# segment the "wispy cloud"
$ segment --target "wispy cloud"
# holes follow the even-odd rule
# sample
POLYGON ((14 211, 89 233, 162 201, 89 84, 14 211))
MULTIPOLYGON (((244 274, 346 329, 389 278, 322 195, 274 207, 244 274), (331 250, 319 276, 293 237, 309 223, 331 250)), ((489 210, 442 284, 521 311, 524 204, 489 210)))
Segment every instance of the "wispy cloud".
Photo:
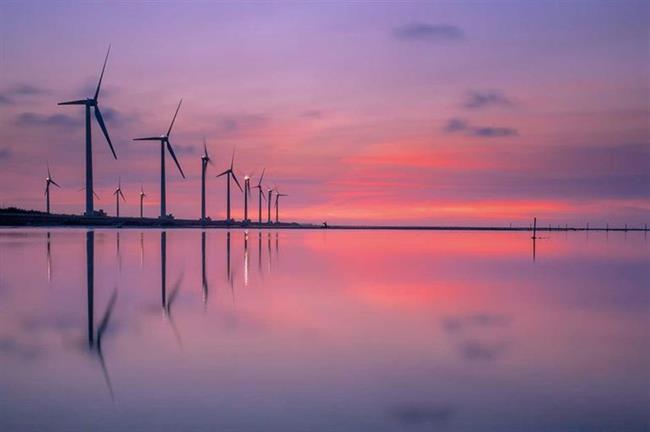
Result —
POLYGON ((469 124, 466 120, 458 118, 451 118, 446 124, 443 129, 446 133, 461 133, 470 136, 485 138, 504 137, 509 137, 518 135, 518 131, 514 128, 506 127, 480 126, 469 124))
POLYGON ((63 114, 52 114, 50 115, 31 112, 23 112, 16 117, 15 123, 20 126, 37 127, 48 126, 62 127, 60 128, 79 127, 82 123, 82 116, 74 116, 63 114))
MULTIPOLYGON (((60 113, 52 114, 44 114, 33 112, 22 112, 16 116, 15 123, 20 126, 45 127, 58 127, 62 128, 81 127, 83 124, 83 115, 73 115, 60 113)), ((124 126, 136 120, 136 117, 129 115, 128 116, 114 109, 107 107, 102 107, 101 110, 103 117, 106 122, 109 129, 124 126)))
POLYGON ((461 354, 465 359, 473 361, 491 361, 507 350, 507 344, 502 342, 489 343, 476 340, 468 340, 460 346, 460 350, 461 354))
POLYGON ((463 30, 456 26, 448 24, 432 24, 421 22, 413 22, 393 29, 393 36, 398 39, 403 40, 410 40, 434 42, 459 41, 465 38, 463 30))
POLYGON ((501 107, 509 107, 514 105, 512 100, 499 91, 478 91, 474 90, 469 92, 463 106, 468 109, 478 109, 496 106, 501 107))
POLYGON ((306 118, 316 119, 320 119, 323 117, 324 113, 320 110, 309 110, 302 112, 299 117, 306 118))
POLYGON ((219 136, 227 136, 255 130, 266 125, 269 121, 269 117, 264 114, 226 114, 218 116, 216 124, 217 128, 216 133, 219 136))
POLYGON ((137 120, 139 116, 132 115, 134 114, 126 115, 119 111, 109 107, 102 107, 101 112, 105 121, 113 127, 120 127, 131 123, 137 120))
POLYGON ((0 105, 12 105, 18 102, 22 98, 27 97, 38 96, 47 93, 47 90, 27 83, 17 83, 0 91, 0 105))
POLYGON ((454 333, 468 329, 491 327, 500 327, 509 326, 512 320, 511 317, 498 314, 482 313, 478 313, 467 316, 456 316, 448 317, 443 320, 443 327, 447 332, 454 333))
POLYGON ((196 148, 190 145, 178 145, 174 144, 173 147, 176 153, 181 154, 185 154, 189 155, 196 154, 197 151, 196 148))

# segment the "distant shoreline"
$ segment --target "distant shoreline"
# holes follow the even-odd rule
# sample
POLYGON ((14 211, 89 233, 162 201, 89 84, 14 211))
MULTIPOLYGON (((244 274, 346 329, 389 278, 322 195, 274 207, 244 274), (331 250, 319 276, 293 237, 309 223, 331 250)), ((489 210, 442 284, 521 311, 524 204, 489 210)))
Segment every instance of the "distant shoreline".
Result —
MULTIPOLYGON (((0 227, 8 228, 37 227, 60 227, 64 228, 85 227, 110 228, 201 228, 224 229, 279 229, 346 230, 427 231, 498 231, 529 232, 533 231, 532 227, 490 226, 477 226, 453 225, 445 226, 423 225, 414 226, 400 225, 343 225, 339 224, 329 225, 290 222, 266 223, 233 221, 229 223, 224 220, 216 221, 209 220, 205 222, 192 219, 168 219, 129 217, 95 216, 52 214, 29 210, 13 209, 0 209, 0 227)), ((647 232, 647 227, 543 227, 539 226, 535 229, 540 232, 563 231, 634 231, 647 232)))

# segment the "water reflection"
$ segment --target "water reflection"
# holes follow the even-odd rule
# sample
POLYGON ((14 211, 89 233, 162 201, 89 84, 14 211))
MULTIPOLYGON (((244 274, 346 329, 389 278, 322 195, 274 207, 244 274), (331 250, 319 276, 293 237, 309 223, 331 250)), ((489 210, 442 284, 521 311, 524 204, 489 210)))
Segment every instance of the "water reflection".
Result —
POLYGON ((203 295, 202 296, 202 301, 207 308, 207 304, 209 291, 208 281, 206 273, 206 232, 202 230, 201 235, 201 269, 202 291, 203 295))
POLYGON ((142 231, 140 234, 140 267, 142 268, 144 265, 144 234, 142 231))
MULTIPOLYGON (((258 271, 261 276, 262 274, 262 234, 261 230, 259 231, 258 232, 258 271)), ((261 215, 261 211, 260 209, 260 213, 261 215)))
POLYGON ((46 237, 47 236, 46 250, 47 270, 47 275, 48 283, 51 283, 52 273, 51 249, 51 234, 48 230, 46 237))
POLYGON ((516 430, 644 430, 648 424, 650 341, 646 326, 650 308, 649 245, 643 232, 591 232, 588 243, 583 236, 551 231, 540 240, 542 254, 533 266, 530 233, 422 233, 311 231, 282 231, 282 264, 279 231, 201 230, 119 231, 119 255, 116 251, 118 233, 107 230, 0 231, 2 266, 0 298, 0 388, 12 388, 11 397, 0 391, 0 430, 317 430, 516 430), (41 256, 44 239, 49 263, 30 272, 23 263, 32 256, 41 256), (155 250, 159 241, 160 253, 149 253, 145 262, 143 249, 155 250), (230 288, 232 298, 213 294, 230 288), (111 406, 108 395, 116 400, 116 409, 103 409, 111 406), (301 416, 286 414, 288 405, 301 416))
POLYGON ((122 259, 120 251, 120 231, 116 229, 116 253, 118 264, 118 268, 121 273, 122 267, 122 259))
POLYGON ((167 296, 167 232, 163 230, 160 234, 161 258, 161 296, 163 316, 169 324, 179 345, 182 346, 182 342, 180 334, 172 313, 172 306, 177 297, 180 290, 183 277, 182 272, 174 284, 169 296, 167 296))
POLYGON ((248 287, 249 267, 248 243, 248 231, 245 231, 244 234, 244 285, 248 287))
POLYGON ((100 320, 96 335, 94 331, 94 272, 95 274, 94 260, 95 234, 93 230, 86 233, 86 263, 87 285, 87 326, 88 346, 90 350, 96 352, 98 357, 103 375, 112 400, 114 400, 114 395, 113 388, 102 349, 102 338, 108 326, 117 298, 117 289, 114 289, 105 311, 100 320))

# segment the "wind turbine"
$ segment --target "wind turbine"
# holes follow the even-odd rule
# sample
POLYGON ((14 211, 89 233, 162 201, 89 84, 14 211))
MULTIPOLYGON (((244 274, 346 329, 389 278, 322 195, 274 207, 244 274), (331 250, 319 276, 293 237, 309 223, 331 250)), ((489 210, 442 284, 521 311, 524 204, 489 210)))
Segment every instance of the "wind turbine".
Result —
POLYGON ((146 195, 143 190, 143 186, 141 184, 141 191, 139 195, 140 199, 140 218, 143 218, 143 202, 146 195))
POLYGON ((52 176, 50 172, 49 163, 47 166, 47 170, 46 185, 45 191, 46 201, 46 210, 47 214, 50 214, 50 186, 51 184, 55 186, 60 188, 60 187, 52 178, 52 176))
POLYGON ((275 203, 276 219, 276 223, 280 222, 279 221, 279 198, 284 196, 288 196, 287 194, 283 194, 276 190, 275 203))
POLYGON ((170 143, 169 137, 177 115, 183 100, 181 99, 178 105, 167 133, 156 137, 155 136, 133 139, 136 141, 160 141, 161 169, 161 190, 160 213, 160 218, 167 218, 166 207, 166 192, 165 169, 165 147, 166 147, 173 159, 182 177, 185 178, 183 171, 170 143))
POLYGON ((271 224, 270 223, 272 222, 271 217, 271 211, 272 195, 274 191, 274 189, 270 188, 267 191, 268 196, 267 205, 267 223, 271 224))
POLYGON ((234 180, 241 192, 243 192, 242 188, 237 179, 233 169, 234 167, 234 157, 235 153, 233 149, 230 167, 225 171, 218 175, 217 174, 217 178, 222 176, 227 175, 227 222, 231 222, 231 199, 230 186, 231 176, 234 180))
POLYGON ((86 99, 63 102, 58 103, 58 105, 85 105, 85 125, 86 137, 85 156, 86 178, 86 205, 85 216, 94 216, 93 191, 92 153, 92 144, 91 121, 90 113, 91 107, 94 108, 94 114, 105 138, 115 159, 118 159, 111 141, 98 105, 98 98, 103 77, 110 50, 110 44, 109 46, 94 96, 86 99))
POLYGON ((253 189, 258 189, 258 221, 261 225, 262 221, 262 198, 266 199, 263 192, 262 187, 262 181, 264 176, 265 170, 265 168, 264 168, 261 175, 259 180, 256 186, 253 187, 253 189))
POLYGON ((125 201, 125 197, 121 189, 121 179, 118 179, 118 186, 113 193, 116 197, 116 215, 119 219, 120 215, 120 196, 124 202, 125 201))
POLYGON ((250 196, 250 189, 251 191, 250 182, 250 176, 246 175, 244 179, 244 217, 243 221, 244 223, 248 223, 249 222, 248 215, 248 199, 250 196))
POLYGON ((207 144, 205 138, 203 139, 204 147, 204 152, 201 158, 202 169, 201 190, 201 219, 204 223, 206 219, 206 200, 205 196, 206 182, 206 173, 208 164, 213 165, 212 161, 208 154, 207 148, 207 144))

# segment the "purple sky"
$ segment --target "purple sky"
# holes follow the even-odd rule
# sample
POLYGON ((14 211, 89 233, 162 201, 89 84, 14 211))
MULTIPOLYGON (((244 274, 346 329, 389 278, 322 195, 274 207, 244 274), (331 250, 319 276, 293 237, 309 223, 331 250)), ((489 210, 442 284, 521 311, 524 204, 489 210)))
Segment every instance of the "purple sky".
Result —
MULTIPOLYGON (((180 217, 199 217, 200 149, 205 135, 216 164, 212 175, 224 168, 235 145, 237 172, 258 174, 266 166, 269 184, 289 194, 283 206, 285 219, 342 222, 455 223, 526 223, 535 215, 547 223, 647 223, 650 218, 650 108, 649 3, 645 1, 482 2, 346 3, 212 3, 20 2, 0 2, 0 204, 42 209, 46 160, 63 189, 53 191, 53 211, 81 213, 83 206, 83 108, 56 106, 57 102, 92 95, 108 43, 113 44, 100 101, 119 159, 114 161, 94 124, 95 188, 102 198, 96 206, 114 212, 113 190, 120 176, 127 199, 122 214, 136 214, 140 184, 148 191, 147 214, 157 214, 159 157, 157 143, 130 141, 134 137, 165 132, 179 98, 185 99, 171 137, 189 179, 182 180, 168 158, 168 210, 180 217)), ((213 218, 223 218, 225 181, 210 177, 208 211, 213 218)), ((241 196, 235 197, 235 215, 240 218, 241 196)))

